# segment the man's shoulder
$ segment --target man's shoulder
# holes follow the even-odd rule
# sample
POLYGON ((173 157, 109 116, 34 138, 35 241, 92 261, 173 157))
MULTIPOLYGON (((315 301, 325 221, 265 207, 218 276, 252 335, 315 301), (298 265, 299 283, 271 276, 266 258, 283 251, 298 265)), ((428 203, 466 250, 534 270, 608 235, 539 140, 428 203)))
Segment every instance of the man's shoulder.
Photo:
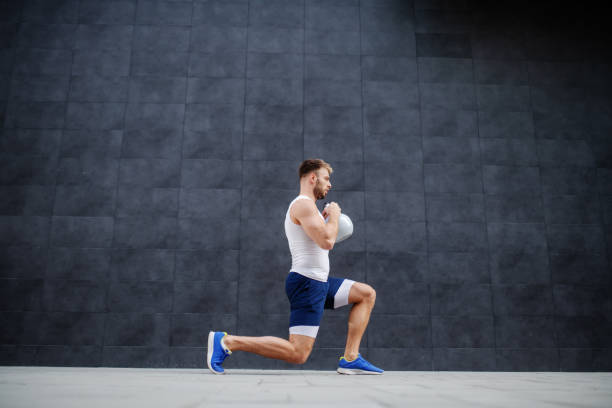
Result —
POLYGON ((289 213, 292 219, 296 220, 298 225, 300 225, 300 219, 313 216, 318 211, 313 201, 305 197, 307 199, 299 199, 294 201, 290 208, 289 213))
POLYGON ((304 198, 299 197, 301 198, 294 200, 294 201, 291 206, 291 210, 297 210, 302 213, 312 211, 316 206, 312 201, 306 197, 304 198))

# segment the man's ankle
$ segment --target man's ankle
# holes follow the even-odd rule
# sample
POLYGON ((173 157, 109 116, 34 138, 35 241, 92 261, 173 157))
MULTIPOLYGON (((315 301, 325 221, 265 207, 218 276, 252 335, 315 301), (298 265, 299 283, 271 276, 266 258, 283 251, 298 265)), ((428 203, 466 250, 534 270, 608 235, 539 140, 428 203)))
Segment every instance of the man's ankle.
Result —
POLYGON ((228 334, 222 338, 223 345, 231 351, 233 349, 234 345, 233 336, 232 336, 228 334))
POLYGON ((350 361, 352 361, 358 358, 358 353, 347 353, 345 352, 344 356, 345 360, 350 361))

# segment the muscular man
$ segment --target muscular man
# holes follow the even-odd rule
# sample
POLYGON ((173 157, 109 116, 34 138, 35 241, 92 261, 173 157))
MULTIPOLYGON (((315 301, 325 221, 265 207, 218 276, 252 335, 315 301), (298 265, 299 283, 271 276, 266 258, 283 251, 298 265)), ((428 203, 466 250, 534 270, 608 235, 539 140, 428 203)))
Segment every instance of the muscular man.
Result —
POLYGON ((321 214, 316 205, 316 200, 324 198, 331 188, 330 176, 333 171, 329 164, 319 159, 310 159, 302 162, 299 168, 300 186, 300 195, 289 204, 285 219, 285 230, 292 257, 292 265, 285 283, 286 293, 291 305, 289 340, 271 336, 255 337, 229 335, 225 332, 209 332, 207 359, 208 367, 216 374, 223 374, 222 362, 234 351, 239 350, 302 365, 311 353, 319 327, 324 308, 333 309, 349 304, 353 305, 349 315, 347 340, 344 355, 340 357, 337 370, 341 374, 380 374, 384 371, 365 360, 359 353, 359 346, 375 302, 376 291, 367 284, 329 276, 329 261, 328 252, 333 248, 338 232, 338 220, 342 209, 333 201, 321 214))

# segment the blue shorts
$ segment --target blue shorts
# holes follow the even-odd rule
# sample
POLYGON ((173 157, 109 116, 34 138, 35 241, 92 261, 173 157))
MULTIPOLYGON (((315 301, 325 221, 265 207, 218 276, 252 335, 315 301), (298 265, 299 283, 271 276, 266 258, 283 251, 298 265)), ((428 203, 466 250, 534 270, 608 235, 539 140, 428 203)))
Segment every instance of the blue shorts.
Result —
POLYGON ((324 309, 334 309, 348 304, 348 298, 350 289, 354 281, 349 279, 345 279, 329 277, 327 282, 323 282, 309 278, 296 272, 290 271, 286 279, 285 286, 287 296, 291 306, 291 311, 289 329, 290 334, 299 334, 311 337, 316 337, 324 309))

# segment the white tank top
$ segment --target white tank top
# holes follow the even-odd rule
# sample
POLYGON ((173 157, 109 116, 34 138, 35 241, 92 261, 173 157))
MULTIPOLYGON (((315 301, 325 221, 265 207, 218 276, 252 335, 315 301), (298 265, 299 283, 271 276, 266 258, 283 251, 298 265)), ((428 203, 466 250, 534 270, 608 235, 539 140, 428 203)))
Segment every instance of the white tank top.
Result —
MULTIPOLYGON (((291 206, 297 199, 308 199, 313 200, 309 197, 304 195, 299 195, 290 203, 286 214, 285 223, 285 231, 288 241, 292 257, 292 265, 290 270, 303 275, 309 278, 324 282, 327 282, 329 271, 329 259, 328 255, 329 251, 321 248, 306 234, 301 225, 297 225, 291 220, 290 213, 291 206)), ((317 210, 320 216, 324 220, 322 214, 317 210)))

